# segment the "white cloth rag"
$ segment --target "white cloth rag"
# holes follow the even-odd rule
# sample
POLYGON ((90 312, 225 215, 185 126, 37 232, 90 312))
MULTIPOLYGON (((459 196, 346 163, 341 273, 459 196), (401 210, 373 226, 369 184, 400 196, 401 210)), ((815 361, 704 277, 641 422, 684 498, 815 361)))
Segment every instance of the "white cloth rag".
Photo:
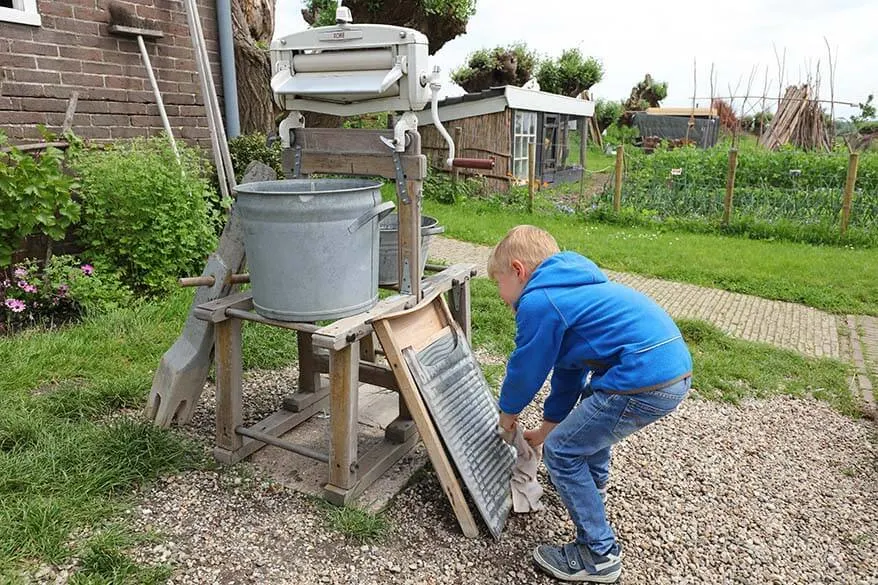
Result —
POLYGON ((514 513, 526 513, 544 510, 544 505, 540 500, 544 491, 537 479, 537 471, 541 457, 541 449, 534 450, 525 439, 520 425, 516 425, 514 431, 510 432, 498 427, 498 431, 501 437, 506 443, 514 446, 517 452, 517 457, 512 468, 511 491, 514 513))

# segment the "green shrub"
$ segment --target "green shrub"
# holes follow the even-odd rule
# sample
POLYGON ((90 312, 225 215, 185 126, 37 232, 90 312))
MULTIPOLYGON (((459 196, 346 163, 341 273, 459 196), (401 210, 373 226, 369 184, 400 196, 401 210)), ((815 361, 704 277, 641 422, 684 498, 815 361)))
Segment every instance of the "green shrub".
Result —
MULTIPOLYGON (((56 148, 48 148, 33 156, 11 147, 7 153, 0 150, 0 267, 10 265, 11 256, 23 238, 35 233, 43 234, 54 240, 63 239, 67 228, 79 220, 80 206, 71 199, 71 191, 77 187, 76 181, 65 173, 63 167, 64 155, 56 148)), ((0 148, 6 147, 8 143, 6 135, 0 130, 0 148)))
POLYGON ((237 181, 241 181, 248 165, 255 160, 259 161, 274 169, 278 177, 283 177, 283 172, 281 162, 281 141, 276 141, 269 145, 266 136, 260 133, 236 136, 229 141, 229 148, 232 164, 237 181))
POLYGON ((177 161, 165 138, 156 137, 117 144, 105 150, 92 149, 81 152, 73 160, 73 166, 81 178, 81 196, 83 207, 81 238, 89 257, 106 262, 107 266, 117 270, 125 282, 138 292, 155 294, 168 290, 177 276, 201 272, 206 255, 214 249, 216 242, 215 228, 218 221, 217 198, 205 178, 204 163, 196 150, 178 144, 182 166, 177 161))

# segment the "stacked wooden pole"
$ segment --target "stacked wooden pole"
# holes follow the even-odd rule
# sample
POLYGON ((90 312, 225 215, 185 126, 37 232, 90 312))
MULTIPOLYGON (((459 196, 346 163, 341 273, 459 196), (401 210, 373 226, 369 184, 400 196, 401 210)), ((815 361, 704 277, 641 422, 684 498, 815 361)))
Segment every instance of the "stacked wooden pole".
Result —
POLYGON ((779 103, 777 112, 769 127, 768 131, 760 138, 760 145, 770 149, 776 149, 781 146, 791 143, 806 150, 831 150, 831 144, 826 128, 823 112, 817 100, 811 98, 812 90, 808 84, 797 87, 793 86, 788 87, 783 99, 779 103))

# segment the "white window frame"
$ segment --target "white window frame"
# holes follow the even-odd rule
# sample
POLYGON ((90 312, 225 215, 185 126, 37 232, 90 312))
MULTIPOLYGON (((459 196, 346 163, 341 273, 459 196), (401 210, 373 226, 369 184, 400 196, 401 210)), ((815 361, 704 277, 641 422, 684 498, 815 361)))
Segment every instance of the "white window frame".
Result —
POLYGON ((537 112, 522 110, 514 110, 512 153, 513 155, 512 167, 513 175, 516 179, 527 180, 528 174, 528 150, 526 144, 537 143, 538 117, 537 112))
POLYGON ((41 18, 38 9, 37 0, 12 0, 13 8, 0 7, 0 22, 7 22, 35 26, 41 26, 41 18))

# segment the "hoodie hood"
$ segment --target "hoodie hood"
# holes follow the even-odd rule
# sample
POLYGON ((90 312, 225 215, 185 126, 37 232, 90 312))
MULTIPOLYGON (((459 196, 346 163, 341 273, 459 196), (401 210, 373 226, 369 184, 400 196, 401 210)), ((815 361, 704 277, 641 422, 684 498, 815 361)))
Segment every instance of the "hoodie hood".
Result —
POLYGON ((573 252, 560 252, 546 259, 538 266, 529 279, 522 292, 523 296, 534 290, 545 288, 568 287, 607 283, 608 278, 595 263, 581 255, 573 252))

